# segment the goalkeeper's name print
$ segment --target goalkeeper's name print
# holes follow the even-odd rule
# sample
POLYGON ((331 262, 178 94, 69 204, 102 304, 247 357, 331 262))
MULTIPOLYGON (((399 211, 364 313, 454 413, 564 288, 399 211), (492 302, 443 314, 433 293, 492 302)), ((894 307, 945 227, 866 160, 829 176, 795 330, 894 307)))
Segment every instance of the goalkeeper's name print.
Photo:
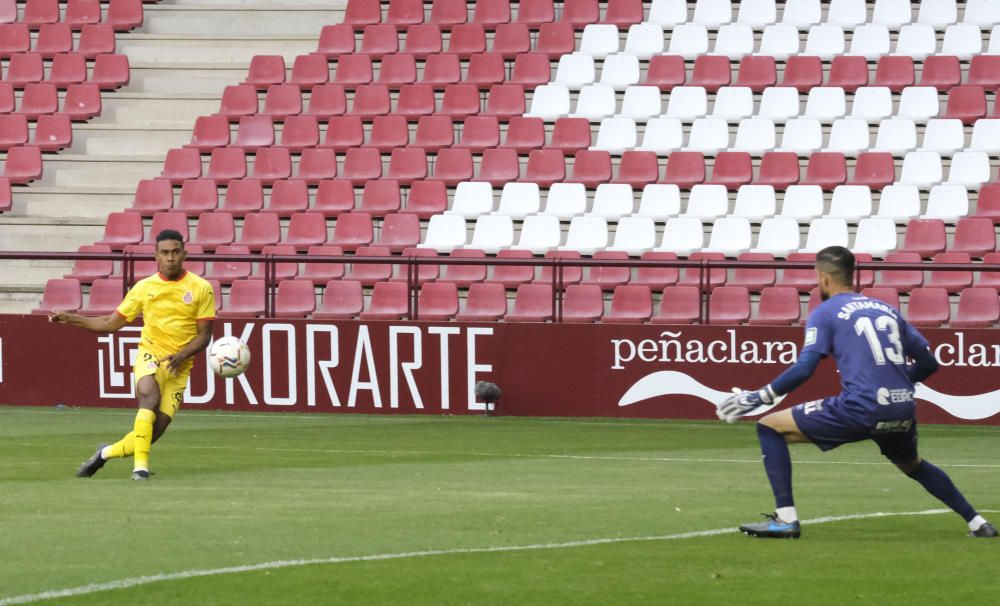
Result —
POLYGON ((671 332, 665 331, 661 332, 658 339, 644 339, 637 341, 630 339, 611 339, 612 360, 611 369, 620 371, 632 363, 656 364, 676 362, 689 363, 760 364, 774 364, 787 365, 794 362, 798 355, 798 344, 792 341, 782 341, 742 339, 734 329, 728 329, 724 338, 709 340, 685 335, 684 331, 671 332))

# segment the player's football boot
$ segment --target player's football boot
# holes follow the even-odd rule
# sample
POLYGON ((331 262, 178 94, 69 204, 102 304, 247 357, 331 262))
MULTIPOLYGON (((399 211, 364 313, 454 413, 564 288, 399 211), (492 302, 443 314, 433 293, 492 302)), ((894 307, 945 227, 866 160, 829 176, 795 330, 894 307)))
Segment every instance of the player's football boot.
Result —
POLYGON ((978 530, 969 532, 969 536, 979 538, 994 538, 998 537, 998 530, 991 524, 987 522, 982 524, 978 530))
POLYGON ((83 463, 78 469, 76 473, 76 477, 92 477, 99 470, 103 467, 106 461, 101 456, 102 451, 107 445, 102 443, 97 449, 93 456, 83 463))
POLYGON ((749 536, 761 538, 799 538, 801 533, 800 524, 798 521, 792 522, 786 522, 777 517, 775 514, 762 514, 768 519, 764 522, 741 525, 738 530, 749 536))
POLYGON ((145 470, 134 470, 130 478, 135 481, 146 481, 150 479, 150 473, 145 470))

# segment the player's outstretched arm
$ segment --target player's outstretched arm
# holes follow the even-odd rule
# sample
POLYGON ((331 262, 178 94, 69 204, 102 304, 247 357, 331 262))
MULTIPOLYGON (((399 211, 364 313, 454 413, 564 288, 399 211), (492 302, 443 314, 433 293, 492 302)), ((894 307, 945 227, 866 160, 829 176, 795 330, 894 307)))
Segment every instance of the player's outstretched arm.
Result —
POLYGON ((106 316, 96 317, 87 317, 68 312, 54 311, 49 314, 48 318, 50 322, 73 325, 96 333, 103 334, 111 333, 116 331, 128 324, 127 318, 117 313, 113 313, 106 316))
POLYGON ((731 396, 717 406, 717 417, 730 423, 762 406, 768 406, 779 403, 780 399, 807 381, 815 371, 822 357, 817 353, 809 351, 803 351, 795 363, 769 384, 757 390, 741 391, 731 396))
POLYGON ((164 359, 168 364, 168 372, 175 373, 182 363, 186 360, 193 357, 205 349, 211 340, 214 320, 210 319, 198 321, 198 334, 183 348, 178 352, 169 356, 164 359))

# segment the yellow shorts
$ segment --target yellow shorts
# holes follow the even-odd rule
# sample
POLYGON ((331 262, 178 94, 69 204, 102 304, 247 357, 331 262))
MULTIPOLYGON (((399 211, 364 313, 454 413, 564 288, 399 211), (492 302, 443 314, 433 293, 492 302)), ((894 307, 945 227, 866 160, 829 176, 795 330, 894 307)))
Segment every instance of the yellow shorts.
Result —
POLYGON ((134 379, 136 384, 144 377, 153 375, 159 387, 161 397, 159 409, 172 419, 180 407, 193 363, 190 359, 183 364, 176 374, 170 374, 166 364, 161 364, 156 356, 139 344, 134 370, 134 379))

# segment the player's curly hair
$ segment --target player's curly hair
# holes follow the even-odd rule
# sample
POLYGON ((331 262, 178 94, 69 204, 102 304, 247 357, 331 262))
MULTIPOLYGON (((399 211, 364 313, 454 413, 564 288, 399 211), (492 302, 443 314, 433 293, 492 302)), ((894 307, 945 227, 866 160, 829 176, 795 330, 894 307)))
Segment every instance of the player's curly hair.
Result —
POLYGON ((167 240, 180 242, 183 249, 184 242, 182 234, 179 231, 171 229, 165 229, 158 233, 155 240, 157 245, 162 241, 167 241, 167 240))
POLYGON ((818 271, 827 274, 838 283, 848 286, 853 285, 853 277, 855 266, 855 258, 852 252, 844 246, 830 246, 818 251, 816 258, 816 267, 818 271))

